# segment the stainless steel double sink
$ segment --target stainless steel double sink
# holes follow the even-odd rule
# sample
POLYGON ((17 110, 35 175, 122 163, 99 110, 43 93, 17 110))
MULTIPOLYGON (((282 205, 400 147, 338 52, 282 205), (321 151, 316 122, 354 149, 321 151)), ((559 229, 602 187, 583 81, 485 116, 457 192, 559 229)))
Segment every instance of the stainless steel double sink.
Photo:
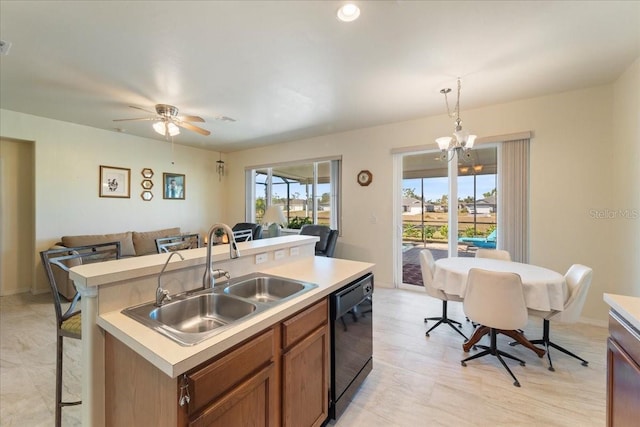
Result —
POLYGON ((195 345, 221 332, 226 329, 250 318, 283 302, 296 297, 318 286, 314 284, 258 273, 231 279, 227 282, 212 289, 205 289, 172 296, 170 301, 157 308, 153 301, 122 310, 122 313, 185 346, 195 345))

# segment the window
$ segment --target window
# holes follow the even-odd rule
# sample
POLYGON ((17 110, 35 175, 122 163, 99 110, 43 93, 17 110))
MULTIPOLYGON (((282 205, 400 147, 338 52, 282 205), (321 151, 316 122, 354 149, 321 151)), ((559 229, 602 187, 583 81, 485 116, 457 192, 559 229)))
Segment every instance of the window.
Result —
POLYGON ((313 161, 307 161, 247 169, 247 209, 246 216, 250 222, 261 223, 264 213, 269 206, 273 205, 281 207, 287 221, 286 228, 299 228, 305 224, 319 224, 326 225, 333 229, 339 229, 340 207, 340 177, 341 159, 325 159, 313 161))

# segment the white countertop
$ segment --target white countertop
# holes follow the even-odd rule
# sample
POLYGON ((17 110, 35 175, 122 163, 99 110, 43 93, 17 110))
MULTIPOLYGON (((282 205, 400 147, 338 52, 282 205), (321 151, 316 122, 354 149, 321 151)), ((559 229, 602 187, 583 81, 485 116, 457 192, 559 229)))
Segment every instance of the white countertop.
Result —
POLYGON ((265 269, 259 272, 318 284, 318 288, 313 289, 302 295, 256 315, 194 346, 187 347, 182 346, 123 314, 119 310, 101 314, 96 321, 99 326, 135 351, 163 372, 173 378, 183 373, 218 354, 319 300, 345 285, 367 273, 372 271, 374 264, 333 258, 317 257, 312 256, 282 265, 265 269))
MULTIPOLYGON (((132 257, 77 266, 70 269, 69 276, 79 287, 94 287, 113 282, 133 279, 141 276, 157 274, 167 259, 167 253, 163 254, 154 254, 136 257, 132 257)), ((317 236, 293 235, 236 243, 242 257, 246 257, 269 250, 271 251, 298 245, 308 244, 319 240, 317 236)), ((177 268, 202 265, 206 264, 206 247, 190 250, 178 251, 184 256, 184 262, 175 257, 168 267, 167 271, 177 268)), ((229 260, 229 244, 212 246, 212 261, 217 262, 229 260)))
POLYGON ((604 293, 604 301, 614 310, 630 323, 636 330, 640 331, 640 298, 613 294, 604 293))

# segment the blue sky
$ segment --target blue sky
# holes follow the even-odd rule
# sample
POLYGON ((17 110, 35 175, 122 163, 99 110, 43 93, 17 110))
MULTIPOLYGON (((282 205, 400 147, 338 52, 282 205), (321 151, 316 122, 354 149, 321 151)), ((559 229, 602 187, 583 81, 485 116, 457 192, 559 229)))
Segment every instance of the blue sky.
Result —
MULTIPOLYGON (((424 184, 425 200, 435 200, 439 199, 448 192, 448 177, 439 177, 437 178, 424 178, 424 184)), ((494 173, 485 175, 478 175, 476 183, 477 189, 478 199, 481 199, 483 193, 492 191, 496 186, 494 173)), ((458 178, 458 192, 459 198, 465 198, 473 195, 473 176, 463 176, 458 178)), ((401 188, 413 188, 415 193, 419 195, 421 186, 420 179, 405 179, 401 188)), ((305 198, 305 185, 291 184, 290 188, 292 199, 295 192, 298 192, 300 198, 305 198)), ((286 187, 283 185, 274 185, 274 192, 278 197, 286 198, 286 187)), ((329 184, 318 184, 319 195, 330 190, 329 184)))
MULTIPOLYGON (((436 178, 424 178, 424 185, 425 200, 435 200, 439 199, 448 192, 448 177, 438 177, 436 178)), ((483 198, 482 194, 488 192, 496 188, 496 175, 492 174, 488 175, 478 175, 476 178, 476 188, 478 199, 483 198)), ((463 199, 469 196, 473 196, 473 176, 463 176, 458 178, 458 197, 463 199)), ((421 190, 421 179, 404 179, 402 184, 403 189, 413 187, 415 194, 419 195, 421 190)))

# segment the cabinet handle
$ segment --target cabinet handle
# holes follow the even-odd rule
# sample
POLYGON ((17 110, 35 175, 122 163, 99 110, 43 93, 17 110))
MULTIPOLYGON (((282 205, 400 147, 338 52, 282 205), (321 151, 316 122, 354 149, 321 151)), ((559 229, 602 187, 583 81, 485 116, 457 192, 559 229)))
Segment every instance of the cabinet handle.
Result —
POLYGON ((185 404, 189 404, 190 400, 190 397, 188 387, 188 379, 186 374, 183 374, 181 381, 180 389, 179 406, 183 407, 185 404))

